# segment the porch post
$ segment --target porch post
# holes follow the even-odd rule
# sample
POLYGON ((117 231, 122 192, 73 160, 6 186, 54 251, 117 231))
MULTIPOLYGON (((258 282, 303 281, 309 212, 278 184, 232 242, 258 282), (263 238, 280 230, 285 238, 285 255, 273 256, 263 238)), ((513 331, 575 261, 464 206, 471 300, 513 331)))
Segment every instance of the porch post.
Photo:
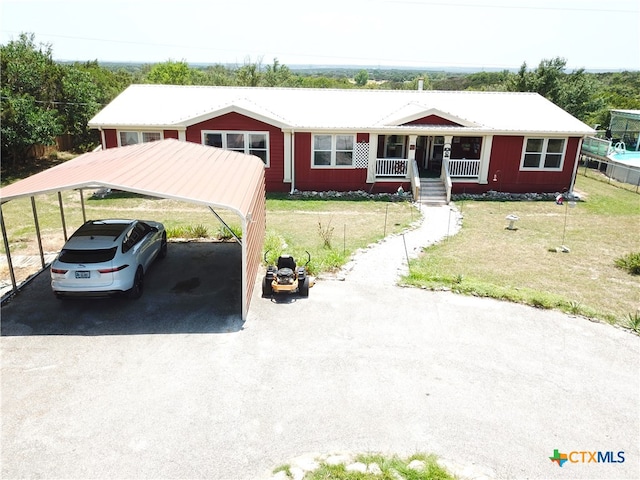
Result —
POLYGON ((493 136, 487 136, 483 138, 481 158, 478 176, 478 184, 488 184, 488 175, 491 158, 491 154, 492 146, 493 136))
POLYGON ((416 158, 417 135, 409 135, 409 148, 408 155, 407 157, 410 162, 409 163, 416 158))
POLYGON ((292 139, 292 135, 290 131, 283 131, 284 137, 284 171, 283 182, 287 183, 291 182, 291 172, 292 174, 291 162, 292 156, 291 151, 292 139))
POLYGON ((376 170, 378 143, 378 135, 370 132, 369 139, 369 150, 367 172, 367 176, 366 183, 375 183, 376 175, 376 170))
POLYGON ((449 160, 451 157, 451 149, 453 136, 451 135, 445 135, 444 137, 443 158, 449 160))

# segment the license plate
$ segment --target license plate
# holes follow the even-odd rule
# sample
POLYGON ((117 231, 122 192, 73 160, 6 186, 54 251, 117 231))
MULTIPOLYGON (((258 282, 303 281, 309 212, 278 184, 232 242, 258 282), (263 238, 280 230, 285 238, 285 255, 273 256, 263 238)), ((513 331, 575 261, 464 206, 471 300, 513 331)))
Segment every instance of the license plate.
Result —
POLYGON ((90 278, 90 271, 76 271, 75 274, 75 278, 79 279, 83 279, 90 278))

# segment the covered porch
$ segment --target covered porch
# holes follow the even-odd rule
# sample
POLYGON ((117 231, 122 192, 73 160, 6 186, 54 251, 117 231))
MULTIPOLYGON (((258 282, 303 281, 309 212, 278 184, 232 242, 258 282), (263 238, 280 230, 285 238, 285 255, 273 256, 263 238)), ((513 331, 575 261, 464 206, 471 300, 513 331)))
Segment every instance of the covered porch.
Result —
POLYGON ((369 141, 375 149, 366 144, 367 149, 375 151, 375 158, 369 162, 369 182, 408 180, 413 175, 423 178, 432 178, 441 177, 445 174, 455 181, 486 182, 492 137, 482 136, 443 135, 393 134, 370 135, 369 141), (412 166, 415 160, 415 167, 412 166))

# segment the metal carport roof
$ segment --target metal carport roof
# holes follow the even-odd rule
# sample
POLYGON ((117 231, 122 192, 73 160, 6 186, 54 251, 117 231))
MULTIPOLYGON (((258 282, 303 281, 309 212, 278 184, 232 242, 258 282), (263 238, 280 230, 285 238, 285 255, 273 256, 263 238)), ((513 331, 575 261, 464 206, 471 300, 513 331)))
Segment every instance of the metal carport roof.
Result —
POLYGON ((256 277, 260 264, 266 222, 265 203, 264 164, 260 158, 239 153, 172 139, 87 153, 69 161, 0 189, 0 200, 4 203, 13 199, 66 190, 103 187, 200 204, 208 207, 215 213, 215 209, 224 209, 232 211, 240 217, 242 228, 242 318, 246 319, 256 277))

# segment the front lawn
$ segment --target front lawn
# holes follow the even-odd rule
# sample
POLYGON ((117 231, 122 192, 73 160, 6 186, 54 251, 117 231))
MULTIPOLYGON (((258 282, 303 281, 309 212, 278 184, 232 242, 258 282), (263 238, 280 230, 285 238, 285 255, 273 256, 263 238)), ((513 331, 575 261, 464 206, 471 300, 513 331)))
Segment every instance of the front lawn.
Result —
POLYGON ((616 259, 640 250, 640 195, 582 176, 578 176, 576 188, 583 200, 573 208, 553 202, 460 202, 456 204, 464 215, 462 231, 445 241, 426 249, 421 257, 411 262, 410 274, 402 281, 410 285, 431 288, 449 288, 458 292, 519 302, 543 308, 558 308, 564 311, 627 325, 630 317, 636 315, 640 306, 640 279, 615 266, 616 259), (517 230, 508 230, 506 216, 512 213, 518 215, 517 230), (568 247, 568 254, 561 251, 561 245, 568 247))

